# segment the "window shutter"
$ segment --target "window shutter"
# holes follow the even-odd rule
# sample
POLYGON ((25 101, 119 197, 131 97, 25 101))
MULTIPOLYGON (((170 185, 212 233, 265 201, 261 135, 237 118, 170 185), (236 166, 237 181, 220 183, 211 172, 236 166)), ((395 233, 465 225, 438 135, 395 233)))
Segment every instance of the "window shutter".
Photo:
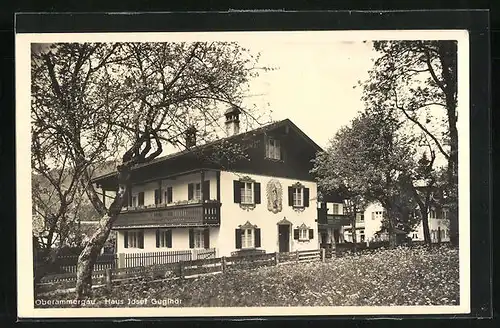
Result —
POLYGON ((304 205, 305 207, 309 207, 309 188, 304 188, 303 192, 304 194, 304 205))
POLYGON ((309 239, 314 239, 314 229, 309 229, 309 239))
POLYGON ((161 203, 160 198, 160 191, 159 189, 155 189, 154 192, 154 196, 155 204, 157 204, 161 203))
POLYGON ((188 200, 190 200, 194 199, 194 185, 195 184, 191 183, 189 184, 188 185, 188 200))
POLYGON ((173 188, 171 187, 167 187, 167 203, 172 203, 173 199, 173 188))
POLYGON ((144 249, 144 232, 142 229, 140 232, 139 230, 138 236, 138 240, 139 238, 138 243, 140 245, 138 245, 140 249, 144 249))
POLYGON ((156 248, 159 248, 160 246, 160 231, 158 228, 156 231, 156 248))
POLYGON ((254 239, 255 237, 254 243, 254 247, 259 248, 257 247, 261 247, 261 229, 259 228, 255 228, 254 231, 254 239))
POLYGON ((202 189, 203 195, 203 200, 209 200, 210 198, 210 182, 211 181, 207 180, 203 182, 203 187, 202 185, 203 191, 202 189))
POLYGON ((189 229, 189 248, 194 248, 194 231, 193 229, 189 229))
POLYGON ((288 190, 288 202, 289 206, 293 206, 293 187, 290 187, 289 185, 288 190))
POLYGON ((233 181, 234 197, 234 203, 241 203, 241 182, 236 180, 233 181))
POLYGON ((254 184, 254 200, 255 204, 260 204, 261 202, 261 184, 256 182, 254 184))
POLYGON ((294 229, 294 239, 297 240, 299 239, 299 229, 294 229))
POLYGON ((172 248, 172 230, 167 230, 166 233, 166 245, 168 248, 172 248))
POLYGON ((124 231, 124 248, 128 248, 128 231, 124 231))
POLYGON ((204 233, 204 247, 205 249, 209 249, 210 247, 210 233, 209 228, 206 228, 203 233, 204 233))
POLYGON ((242 247, 241 229, 235 229, 235 248, 237 249, 241 249, 242 247))
POLYGON ((138 197, 138 204, 139 206, 143 206, 144 204, 144 192, 139 192, 138 197))

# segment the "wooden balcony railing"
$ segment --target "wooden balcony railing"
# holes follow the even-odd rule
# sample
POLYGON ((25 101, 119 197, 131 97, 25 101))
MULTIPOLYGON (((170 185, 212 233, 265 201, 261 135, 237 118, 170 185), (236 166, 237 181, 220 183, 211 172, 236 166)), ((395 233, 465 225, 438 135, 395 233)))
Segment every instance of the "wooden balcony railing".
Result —
POLYGON ((327 214, 326 212, 318 210, 318 224, 321 225, 336 227, 345 226, 349 225, 351 223, 351 219, 348 215, 338 214, 327 214))
POLYGON ((153 227, 167 227, 190 226, 195 226, 220 225, 220 202, 216 201, 204 201, 206 202, 190 203, 175 205, 169 205, 161 204, 144 207, 130 208, 124 208, 113 225, 114 228, 123 228, 144 227, 148 226, 153 227))

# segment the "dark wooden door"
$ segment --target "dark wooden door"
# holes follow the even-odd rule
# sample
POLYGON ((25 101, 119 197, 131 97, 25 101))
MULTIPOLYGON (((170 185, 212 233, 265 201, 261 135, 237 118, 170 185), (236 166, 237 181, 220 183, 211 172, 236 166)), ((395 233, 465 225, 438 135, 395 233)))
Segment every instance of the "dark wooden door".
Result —
POLYGON ((279 252, 289 252, 290 250, 289 243, 290 245, 290 226, 288 225, 279 225, 278 227, 279 241, 279 252))

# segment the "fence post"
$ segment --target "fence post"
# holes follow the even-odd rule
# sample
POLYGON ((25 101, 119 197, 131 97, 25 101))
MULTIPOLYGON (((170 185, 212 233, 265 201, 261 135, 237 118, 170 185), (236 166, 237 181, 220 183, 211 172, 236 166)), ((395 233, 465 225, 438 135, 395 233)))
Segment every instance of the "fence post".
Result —
POLYGON ((322 262, 325 262, 326 258, 326 250, 325 248, 321 248, 321 258, 322 262))
POLYGON ((119 253, 118 256, 118 268, 124 268, 125 266, 125 254, 123 253, 119 253))
POLYGON ((279 263, 279 252, 275 252, 275 265, 278 265, 279 263))
POLYGON ((299 252, 300 251, 296 250, 296 261, 299 262, 299 252))
POLYGON ((226 258, 224 255, 221 259, 222 272, 225 273, 227 269, 227 265, 226 258))
POLYGON ((107 269, 106 269, 105 273, 106 287, 109 292, 111 292, 112 282, 112 276, 111 269, 109 268, 107 269))
POLYGON ((184 279, 184 268, 183 261, 181 260, 178 265, 179 265, 179 275, 180 279, 184 279))

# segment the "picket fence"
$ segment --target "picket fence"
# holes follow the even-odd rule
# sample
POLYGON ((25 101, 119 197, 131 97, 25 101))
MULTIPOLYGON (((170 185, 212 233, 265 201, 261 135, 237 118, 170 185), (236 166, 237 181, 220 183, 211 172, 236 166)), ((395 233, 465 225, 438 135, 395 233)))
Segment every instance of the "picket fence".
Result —
MULTIPOLYGON (((276 265, 325 260, 326 258, 326 251, 322 249, 299 251, 284 253, 277 253, 249 254, 238 256, 198 259, 182 261, 175 263, 167 263, 133 267, 113 268, 93 272, 92 279, 94 286, 106 286, 111 289, 111 284, 140 278, 163 279, 186 279, 193 278, 208 274, 223 273, 229 270, 240 270, 251 269, 264 266, 272 266, 276 265)), ((76 273, 66 273, 45 276, 37 286, 37 293, 74 288, 76 284, 76 273)))

